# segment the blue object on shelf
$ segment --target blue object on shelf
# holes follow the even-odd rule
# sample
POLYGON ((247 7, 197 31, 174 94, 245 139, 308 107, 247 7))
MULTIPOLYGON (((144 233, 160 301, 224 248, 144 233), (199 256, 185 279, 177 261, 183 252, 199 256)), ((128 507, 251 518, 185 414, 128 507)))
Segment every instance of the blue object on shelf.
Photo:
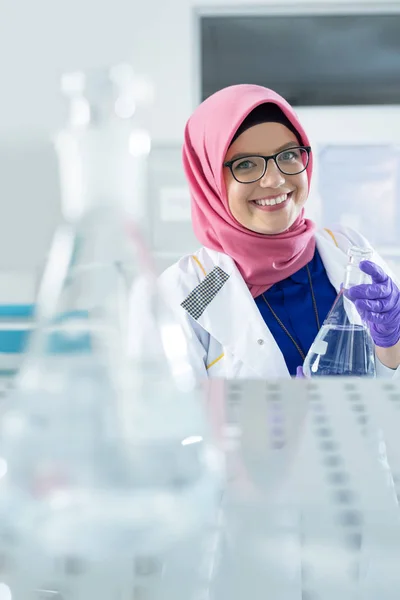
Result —
POLYGON ((33 326, 35 305, 31 304, 27 305, 0 305, 0 354, 18 354, 24 352, 29 336, 33 326))
MULTIPOLYGON (((34 326, 34 317, 35 305, 0 305, 0 356, 3 354, 20 354, 24 352, 26 348, 30 334, 34 326)), ((86 352, 90 351, 92 342, 90 334, 87 332, 85 322, 88 317, 87 311, 80 311, 68 312, 59 316, 55 323, 55 326, 60 325, 65 321, 73 319, 76 321, 77 331, 76 336, 71 337, 71 331, 66 335, 60 330, 55 332, 49 336, 49 344, 48 351, 55 353, 86 352), (79 323, 82 322, 82 327, 79 332, 79 323)))
POLYGON ((87 322, 89 315, 86 310, 76 310, 60 314, 54 323, 55 328, 59 325, 59 330, 51 334, 48 339, 48 343, 47 352, 55 354, 64 354, 87 353, 92 351, 92 337, 89 331, 87 322), (64 321, 69 321, 69 328, 66 335, 62 327, 64 321), (74 323, 76 327, 75 335, 72 335, 73 331, 70 326, 74 323))

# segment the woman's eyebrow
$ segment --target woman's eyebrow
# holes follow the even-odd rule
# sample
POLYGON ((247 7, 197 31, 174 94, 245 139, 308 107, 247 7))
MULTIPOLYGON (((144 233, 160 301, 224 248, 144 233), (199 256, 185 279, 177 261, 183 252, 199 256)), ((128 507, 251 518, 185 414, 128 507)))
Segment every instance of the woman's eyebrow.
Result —
MULTIPOLYGON (((240 158, 244 158, 250 156, 256 156, 261 154, 258 152, 245 152, 247 153, 241 152, 243 153, 238 153, 234 155, 230 158, 231 161, 240 158)), ((277 153, 287 148, 296 147, 298 147, 299 143, 294 141, 292 141, 283 145, 276 150, 276 154, 277 153)))

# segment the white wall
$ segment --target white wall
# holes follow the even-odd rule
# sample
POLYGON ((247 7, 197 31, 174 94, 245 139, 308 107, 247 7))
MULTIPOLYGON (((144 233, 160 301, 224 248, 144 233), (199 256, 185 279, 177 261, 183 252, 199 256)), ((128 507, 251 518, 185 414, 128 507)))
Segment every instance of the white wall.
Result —
POLYGON ((62 104, 58 89, 59 74, 66 70, 108 64, 122 60, 132 60, 140 71, 151 74, 158 91, 153 130, 157 139, 168 140, 180 138, 183 121, 192 105, 191 74, 191 6, 184 0, 173 0, 169 2, 130 0, 69 0, 65 3, 58 0, 0 0, 0 71, 2 75, 1 89, 7 92, 1 94, 0 133, 18 131, 27 133, 33 130, 48 131, 57 126, 62 115, 62 104))
MULTIPOLYGON (((240 1, 236 0, 202 0, 199 10, 196 0, 105 0, 69 0, 65 3, 58 0, 0 0, 0 71, 2 75, 0 103, 0 134, 17 130, 26 133, 33 130, 48 131, 56 127, 62 116, 62 104, 58 89, 58 77, 64 70, 106 64, 125 59, 132 60, 140 71, 150 74, 154 81, 157 93, 152 129, 155 139, 162 141, 180 140, 185 121, 198 100, 197 75, 193 70, 198 68, 197 31, 194 12, 211 13, 224 11, 237 12, 242 11, 272 13, 288 10, 292 12, 353 11, 359 10, 382 11, 386 2, 365 3, 361 0, 353 1, 351 5, 345 0, 337 0, 333 3, 323 0, 309 0, 305 3, 298 0, 279 1, 263 0, 240 1)), ((324 128, 331 123, 334 131, 334 119, 324 120, 324 128)), ((400 0, 391 3, 400 12, 400 0)))
MULTIPOLYGON (((62 121, 63 105, 58 89, 59 75, 65 70, 129 60, 136 64, 139 71, 149 74, 155 83, 157 95, 152 123, 152 131, 155 141, 163 143, 180 142, 185 121, 198 101, 198 69, 197 30, 194 14, 195 0, 71 0, 0 0, 0 72, 2 76, 0 98, 0 155, 12 157, 0 163, 0 268, 35 268, 41 265, 52 231, 59 218, 56 166, 49 141, 50 134, 62 121), (13 168, 8 166, 7 160, 13 162, 13 168)), ((299 112, 313 141, 369 140, 378 137, 400 137, 400 107, 380 108, 375 110, 369 108, 329 109, 303 109, 299 112)), ((203 0, 201 11, 214 12, 230 8, 236 12, 246 9, 246 4, 237 0, 203 0)), ((307 4, 293 0, 291 10, 296 12, 330 10, 330 4, 325 0, 308 0, 307 4)), ((283 0, 275 4, 267 0, 251 0, 251 6, 245 10, 272 12, 286 9, 283 0)), ((350 7, 346 0, 335 0, 334 5, 348 11, 356 10, 365 4, 355 0, 350 7)), ((370 4, 368 10, 383 10, 383 2, 370 4)), ((400 0, 391 4, 400 11, 400 0)))

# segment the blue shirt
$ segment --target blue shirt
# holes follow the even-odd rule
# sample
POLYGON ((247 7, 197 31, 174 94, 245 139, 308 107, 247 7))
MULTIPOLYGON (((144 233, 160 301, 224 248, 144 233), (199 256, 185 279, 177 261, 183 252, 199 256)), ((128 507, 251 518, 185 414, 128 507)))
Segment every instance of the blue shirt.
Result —
MULTIPOLYGON (((264 295, 279 318, 300 347, 305 356, 318 332, 317 324, 309 280, 306 267, 303 267, 293 275, 272 286, 264 295)), ((330 282, 318 251, 316 249, 313 259, 308 263, 321 327, 337 295, 336 291, 330 282)), ((298 350, 272 314, 261 295, 254 299, 265 322, 282 352, 290 374, 295 376, 297 367, 304 363, 298 350)))

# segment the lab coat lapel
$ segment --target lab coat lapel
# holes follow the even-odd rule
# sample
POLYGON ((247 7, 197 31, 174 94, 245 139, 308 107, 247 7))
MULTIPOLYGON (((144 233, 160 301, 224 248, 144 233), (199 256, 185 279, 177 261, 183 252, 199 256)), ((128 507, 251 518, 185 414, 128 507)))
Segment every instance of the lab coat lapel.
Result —
POLYGON ((339 292, 341 283, 343 283, 345 271, 348 261, 346 252, 342 249, 336 246, 331 238, 327 239, 323 234, 318 232, 316 235, 316 244, 328 277, 331 283, 338 293, 339 292))
POLYGON ((249 372, 264 378, 289 377, 289 373, 281 351, 263 319, 257 306, 235 264, 231 259, 220 253, 213 253, 213 263, 230 276, 197 320, 208 333, 222 344, 227 351, 244 363, 249 372))

